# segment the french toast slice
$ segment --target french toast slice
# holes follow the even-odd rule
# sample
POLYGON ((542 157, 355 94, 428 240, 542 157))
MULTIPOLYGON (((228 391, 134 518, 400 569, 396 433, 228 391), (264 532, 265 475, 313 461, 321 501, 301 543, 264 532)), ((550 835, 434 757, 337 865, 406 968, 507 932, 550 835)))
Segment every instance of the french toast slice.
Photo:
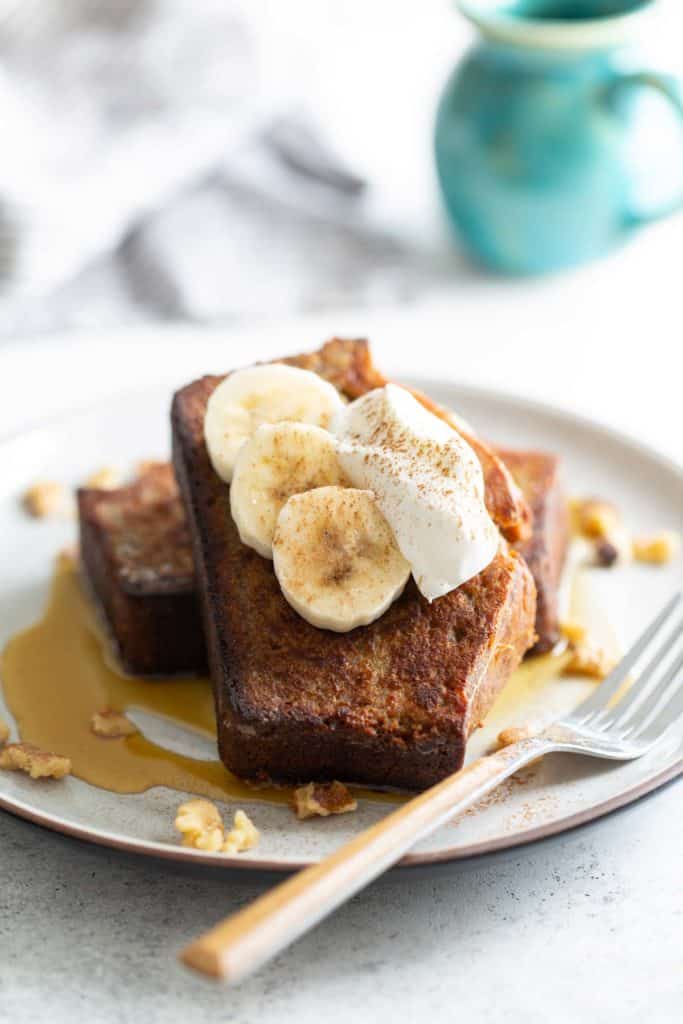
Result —
MULTIPOLYGON (((205 445, 203 426, 207 400, 222 377, 203 377, 174 395, 172 414, 174 465, 189 521, 215 699, 220 756, 228 768, 242 777, 288 780, 336 779, 419 790, 462 766, 467 738, 483 717, 534 639, 536 589, 526 562, 502 540, 497 556, 480 575, 429 605, 410 580, 402 596, 375 623, 341 634, 315 628, 299 616, 284 599, 270 563, 241 543, 230 514, 229 489, 212 468, 205 445)), ((365 343, 334 340, 315 354, 287 361, 322 374, 350 398, 382 384, 382 377, 373 369, 365 343)), ((519 498, 520 522, 525 505, 519 498)))
POLYGON ((517 543, 517 549, 527 562, 535 581, 537 590, 536 630, 537 638, 534 653, 548 652, 560 639, 558 617, 558 590, 569 543, 569 518, 568 503, 561 476, 560 461, 557 456, 545 452, 498 449, 499 453, 521 489, 531 510, 532 520, 532 532, 528 538, 517 543))
MULTIPOLYGON (((135 649, 146 653, 136 658, 136 664, 145 666, 144 675, 156 676, 205 672, 207 663, 205 648, 196 642, 199 613, 189 531, 178 531, 175 526, 186 518, 170 464, 157 463, 152 467, 149 482, 155 481, 165 499, 153 505, 155 530, 151 544, 138 544, 135 552, 136 572, 146 580, 145 591, 137 594, 136 617, 109 618, 107 631, 117 649, 132 643, 131 630, 136 630, 135 649), (157 588, 155 567, 160 562, 174 566, 175 589, 171 593, 162 581, 157 588), (189 647, 154 641, 169 628, 169 622, 173 623, 173 637, 189 636, 189 647), (194 591, 195 608, 187 599, 188 591, 194 591), (166 598, 162 603, 155 600, 159 596, 166 598)), ((550 650, 559 638, 557 615, 557 592, 568 541, 567 501, 562 484, 558 458, 550 453, 495 449, 513 475, 532 512, 532 534, 528 540, 517 545, 531 571, 537 590, 536 632, 538 641, 530 653, 540 653, 550 650)), ((149 486, 110 491, 104 505, 117 509, 113 525, 110 516, 97 515, 98 529, 89 531, 87 559, 81 566, 91 593, 116 585, 116 580, 98 581, 88 567, 99 564, 105 550, 114 548, 116 532, 135 534, 141 508, 150 497, 149 486)), ((81 502, 82 531, 86 531, 94 509, 100 505, 102 491, 81 502)), ((116 577, 113 565, 109 571, 116 577)))
POLYGON ((206 653, 197 599, 189 531, 171 465, 167 463, 148 464, 132 484, 110 491, 83 487, 77 492, 82 577, 95 606, 97 616, 121 668, 127 673, 140 676, 163 676, 206 672, 206 653))

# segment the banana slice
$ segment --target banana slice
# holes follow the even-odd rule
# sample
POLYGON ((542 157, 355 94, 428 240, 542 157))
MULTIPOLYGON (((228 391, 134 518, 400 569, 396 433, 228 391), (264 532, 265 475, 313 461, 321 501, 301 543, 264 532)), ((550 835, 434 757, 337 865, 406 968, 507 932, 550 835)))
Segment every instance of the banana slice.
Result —
POLYGON ((301 616, 315 626, 343 633, 376 620, 402 592, 410 573, 410 566, 401 553, 371 491, 330 486, 326 486, 295 495, 288 500, 280 512, 273 541, 274 570, 286 599, 301 616))
POLYGON ((208 401, 204 423, 204 435, 210 459, 217 474, 227 482, 231 481, 238 451, 262 423, 276 423, 284 420, 308 423, 327 428, 333 416, 344 404, 339 392, 329 383, 314 373, 284 364, 270 364, 250 367, 231 374, 215 389, 208 401))
POLYGON ((279 513, 286 502, 293 495, 326 485, 342 484, 344 480, 338 461, 335 442, 331 434, 322 428, 308 424, 287 421, 277 424, 262 424, 242 447, 237 457, 230 489, 231 513, 242 541, 266 558, 272 558, 272 541, 279 513))

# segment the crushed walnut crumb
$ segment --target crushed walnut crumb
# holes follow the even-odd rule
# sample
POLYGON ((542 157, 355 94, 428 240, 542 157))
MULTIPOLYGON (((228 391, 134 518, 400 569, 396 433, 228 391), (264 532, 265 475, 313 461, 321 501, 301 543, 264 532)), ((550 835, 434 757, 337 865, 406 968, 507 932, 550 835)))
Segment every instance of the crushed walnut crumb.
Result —
POLYGON ((571 511, 576 528, 580 534, 590 539, 608 539, 621 524, 621 518, 615 506, 611 503, 599 498, 574 499, 571 504, 571 511))
POLYGON ((233 854, 243 852, 257 845, 259 838, 259 833, 251 820, 242 809, 235 813, 232 829, 226 835, 222 818, 218 809, 211 801, 198 797, 183 804, 178 809, 174 825, 183 836, 182 845, 206 851, 233 854))
POLYGON ((183 803, 177 810, 175 821, 175 827, 183 836, 182 845, 198 849, 215 852, 221 849, 224 839, 223 821, 217 807, 210 801, 202 798, 198 798, 183 803))
POLYGON ((604 679, 616 665, 616 660, 600 645, 591 638, 585 626, 573 620, 561 622, 560 627, 561 634, 567 639, 567 648, 570 658, 562 670, 562 675, 581 675, 600 680, 604 679))
POLYGON ((45 778, 51 778, 60 779, 71 773, 71 762, 69 758, 52 752, 46 751, 30 743, 11 743, 0 750, 0 768, 11 770, 18 770, 26 772, 32 779, 45 778))
POLYGON ((25 492, 22 499, 24 507, 28 514, 35 518, 63 517, 72 514, 74 510, 73 498, 67 488, 61 483, 54 481, 38 481, 25 492))
POLYGON ((234 814, 233 827, 227 834, 221 849, 223 853, 232 854, 244 852, 255 847, 259 840, 259 832, 249 817, 243 810, 239 810, 234 814))
POLYGON ((138 732, 137 726, 123 712, 110 708, 106 708, 101 711, 95 712, 91 717, 90 724, 92 732, 99 737, 111 739, 129 736, 138 732))
POLYGON ((10 733, 10 729, 7 723, 0 716, 0 747, 6 742, 9 737, 10 733))
POLYGON ((680 549, 681 543, 679 534, 671 530, 664 530, 655 534, 633 538, 633 557, 638 561, 653 564, 666 564, 676 557, 680 549))
POLYGON ((609 540, 601 540, 596 542, 594 547, 595 553, 595 561, 598 566, 605 568, 610 568, 618 562, 620 555, 620 551, 616 544, 609 540))
POLYGON ((341 814, 356 810, 357 802, 347 787, 340 782, 334 781, 330 783, 318 784, 312 782, 294 790, 292 798, 292 806, 297 818, 301 820, 315 816, 325 817, 334 814, 341 814))
POLYGON ((608 568, 618 564, 629 563, 631 556, 631 537, 623 522, 618 509, 611 503, 599 498, 575 499, 570 503, 570 510, 574 531, 590 542, 593 550, 593 563, 599 567, 608 568))
POLYGON ((587 635, 587 631, 585 626, 573 620, 568 620, 560 623, 560 633, 566 639, 570 645, 575 646, 584 643, 587 635))
POLYGON ((115 489, 121 485, 123 477, 121 472, 117 467, 111 466, 105 466, 90 475, 86 481, 85 486, 88 488, 102 490, 111 490, 115 489))
POLYGON ((607 653, 604 648, 589 641, 573 644, 570 648, 572 655, 570 660, 563 669, 563 675, 579 675, 601 680, 607 677, 616 665, 616 660, 607 653))
POLYGON ((529 725, 515 727, 509 727, 501 731, 497 737, 497 743, 498 749, 500 749, 533 737, 538 732, 529 725))

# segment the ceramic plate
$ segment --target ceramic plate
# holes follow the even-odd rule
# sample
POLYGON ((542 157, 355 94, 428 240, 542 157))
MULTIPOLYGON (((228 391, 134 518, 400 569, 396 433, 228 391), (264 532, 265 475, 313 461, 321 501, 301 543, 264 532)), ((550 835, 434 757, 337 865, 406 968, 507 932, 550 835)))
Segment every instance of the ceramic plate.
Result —
MULTIPOLYGON (((57 478, 76 484, 101 465, 130 463, 168 451, 168 390, 162 394, 124 395, 93 410, 69 414, 0 444, 0 544, 2 571, 0 579, 0 643, 40 616, 55 552, 74 538, 74 523, 28 520, 17 500, 25 488, 40 478, 57 478)), ((181 798, 177 792, 159 788, 131 796, 113 795, 70 777, 58 784, 41 785, 18 773, 0 772, 0 806, 41 825, 94 842, 154 856, 233 867, 287 870, 319 859, 345 840, 392 809, 388 804, 362 801, 356 814, 298 823, 288 808, 258 802, 243 805, 262 831, 258 849, 233 859, 180 848, 173 827, 174 812, 181 798)), ((522 844, 596 818, 659 786, 683 771, 683 734, 679 726, 643 759, 623 765, 554 754, 520 779, 509 781, 480 806, 423 841, 405 860, 406 864, 445 861, 522 844)), ((418 380, 411 381, 473 422, 485 436, 514 447, 534 446, 562 453, 570 491, 610 496, 623 510, 634 528, 679 526, 683 504, 683 475, 674 464, 624 438, 584 420, 527 401, 447 384, 418 380)), ((681 562, 659 569, 636 566, 616 571, 592 570, 591 591, 600 617, 606 613, 625 646, 681 581, 681 562)), ((488 725, 471 740, 469 757, 479 754, 503 726, 554 716, 577 702, 593 684, 563 678, 526 696, 522 703, 491 715, 488 725)), ((0 698, 0 714, 11 719, 0 698)), ((197 757, 196 743, 187 753, 197 757)))

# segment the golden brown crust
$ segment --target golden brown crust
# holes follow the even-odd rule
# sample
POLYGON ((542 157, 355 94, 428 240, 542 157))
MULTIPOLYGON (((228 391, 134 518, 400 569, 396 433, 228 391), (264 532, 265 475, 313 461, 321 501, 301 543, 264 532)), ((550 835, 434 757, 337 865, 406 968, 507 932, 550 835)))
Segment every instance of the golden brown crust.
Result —
POLYGON ((531 510, 533 525, 531 536, 515 545, 526 561, 535 580, 537 591, 536 631, 538 639, 534 651, 539 653, 549 651, 559 639, 559 629, 557 599, 559 583, 566 556, 569 539, 569 519, 567 499, 562 482, 559 459, 554 455, 542 452, 499 449, 498 453, 523 491, 531 510))
POLYGON ((283 358, 282 362, 315 372, 326 379, 352 400, 368 391, 386 385, 386 380, 374 365, 367 340, 363 339, 348 339, 332 338, 321 349, 291 357, 283 358))
MULTIPOLYGON (((374 624, 341 635, 318 629, 301 619, 284 600, 270 563, 241 543, 229 512, 229 489, 212 470, 203 438, 204 412, 209 395, 222 377, 204 377, 175 394, 172 412, 174 464, 190 521, 216 701, 220 754, 228 768, 245 777, 267 776, 300 781, 338 779, 409 788, 424 788, 462 764, 467 736, 479 722, 534 638, 535 586, 525 562, 502 542, 500 552, 486 570, 455 591, 429 605, 410 581, 401 598, 374 624)), ((350 397, 378 384, 364 344, 335 340, 316 354, 296 360, 296 365, 313 366, 350 397)))

